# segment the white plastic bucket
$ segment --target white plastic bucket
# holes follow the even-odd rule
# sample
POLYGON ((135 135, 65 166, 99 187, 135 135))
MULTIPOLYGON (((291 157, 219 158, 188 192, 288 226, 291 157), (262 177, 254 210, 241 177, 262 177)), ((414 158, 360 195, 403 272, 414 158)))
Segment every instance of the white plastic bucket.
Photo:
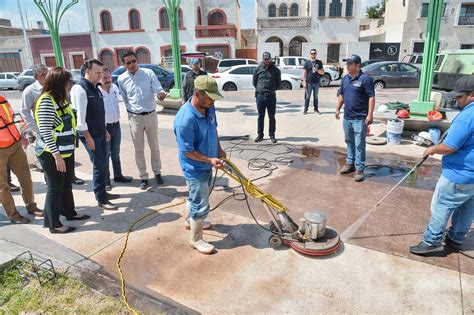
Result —
POLYGON ((392 119, 387 121, 387 129, 386 127, 387 135, 387 143, 396 145, 400 144, 404 126, 404 121, 402 120, 396 119, 392 119))

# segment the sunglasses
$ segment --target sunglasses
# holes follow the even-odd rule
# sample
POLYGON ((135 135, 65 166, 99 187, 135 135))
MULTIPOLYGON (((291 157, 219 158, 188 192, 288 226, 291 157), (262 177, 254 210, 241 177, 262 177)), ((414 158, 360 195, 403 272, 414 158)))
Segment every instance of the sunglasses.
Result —
POLYGON ((137 60, 136 59, 128 61, 124 64, 129 65, 137 63, 137 60))
POLYGON ((316 55, 316 53, 314 52, 309 53, 312 55, 316 55))

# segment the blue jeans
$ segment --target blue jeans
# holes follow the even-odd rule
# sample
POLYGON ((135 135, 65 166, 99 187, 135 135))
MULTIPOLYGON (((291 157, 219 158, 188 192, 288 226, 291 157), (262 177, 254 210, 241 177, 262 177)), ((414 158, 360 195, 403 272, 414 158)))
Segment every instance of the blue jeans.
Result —
POLYGON ((110 184, 110 172, 109 167, 110 163, 110 159, 112 159, 112 164, 113 168, 114 178, 121 177, 122 175, 120 157, 121 130, 119 122, 111 124, 107 124, 106 128, 111 138, 109 142, 106 142, 106 151, 107 167, 106 184, 110 184))
POLYGON ((423 241, 430 245, 436 246, 441 244, 446 226, 452 213, 451 221, 452 225, 448 230, 448 237, 454 242, 458 244, 462 244, 469 230, 474 219, 474 184, 457 184, 453 182, 441 175, 438 182, 432 199, 431 208, 431 217, 423 236, 423 241))
POLYGON ((311 93, 313 93, 313 106, 315 111, 318 110, 318 99, 319 87, 319 83, 307 83, 306 87, 305 96, 305 100, 304 111, 308 110, 311 96, 311 93))
POLYGON ((208 170, 202 178, 189 180, 190 179, 186 179, 189 194, 188 198, 189 208, 189 217, 194 220, 201 219, 205 219, 208 214, 210 209, 209 200, 209 196, 212 185, 212 170, 208 170))
POLYGON ((93 164, 93 179, 94 193, 97 201, 102 202, 107 201, 105 188, 106 184, 107 169, 106 146, 106 139, 104 135, 103 137, 93 138, 95 145, 95 150, 88 149, 86 143, 85 138, 80 138, 87 150, 89 157, 93 164))
POLYGON ((275 93, 265 96, 260 94, 256 98, 257 107, 258 113, 258 121, 257 134, 263 136, 264 134, 264 128, 265 112, 268 111, 269 121, 269 135, 274 136, 276 129, 276 121, 275 117, 276 111, 276 94, 275 93))
POLYGON ((359 171, 363 171, 365 166, 366 154, 366 134, 367 126, 365 123, 365 119, 357 120, 353 120, 343 119, 343 127, 345 135, 345 141, 347 145, 347 155, 346 164, 355 164, 355 168, 359 171))

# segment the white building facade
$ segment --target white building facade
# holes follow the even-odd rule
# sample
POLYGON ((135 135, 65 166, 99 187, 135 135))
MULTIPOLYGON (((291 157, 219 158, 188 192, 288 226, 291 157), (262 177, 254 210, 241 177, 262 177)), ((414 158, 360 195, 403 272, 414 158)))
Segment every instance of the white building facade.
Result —
MULTIPOLYGON (((126 50, 131 49, 136 53, 140 63, 162 63, 171 56, 171 35, 167 13, 162 1, 137 1, 115 0, 104 1, 88 0, 88 6, 91 29, 92 45, 97 58, 101 59, 111 69, 121 65, 121 56, 126 50)), ((183 0, 181 3, 179 23, 180 27, 179 35, 181 52, 205 52, 218 58, 235 58, 235 49, 240 48, 240 4, 238 0, 221 1, 217 0, 183 0)))
POLYGON ((347 55, 354 53, 361 55, 364 60, 368 55, 368 43, 359 43, 360 0, 257 0, 257 19, 258 51, 259 55, 266 50, 277 56, 309 56, 309 51, 313 48, 318 49, 318 59, 329 64, 340 64, 347 55))
MULTIPOLYGON (((401 51, 400 58, 409 53, 422 53, 424 46, 423 42, 426 37, 427 18, 430 0, 407 0, 401 1, 389 0, 386 4, 386 10, 384 26, 385 30, 385 42, 397 42, 401 43, 400 49, 401 51)), ((439 50, 464 49, 474 49, 474 0, 446 0, 443 15, 441 21, 439 40, 439 50)))

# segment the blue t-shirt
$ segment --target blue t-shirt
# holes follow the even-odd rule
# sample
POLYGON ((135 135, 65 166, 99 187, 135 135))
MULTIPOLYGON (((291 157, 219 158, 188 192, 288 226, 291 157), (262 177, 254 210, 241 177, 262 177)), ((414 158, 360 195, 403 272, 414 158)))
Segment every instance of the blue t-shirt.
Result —
POLYGON ((474 102, 473 102, 462 109, 449 128, 448 133, 444 141, 444 144, 457 150, 453 153, 442 157, 442 175, 448 179, 458 184, 474 184, 474 102))
POLYGON ((375 92, 372 78, 361 71, 354 79, 349 75, 344 76, 338 93, 344 97, 344 118, 349 120, 358 119, 365 119, 368 114, 368 104, 369 98, 375 96, 375 92))
POLYGON ((197 151, 205 156, 214 158, 218 157, 218 147, 217 124, 214 106, 207 110, 206 116, 204 116, 188 101, 181 107, 176 116, 174 122, 174 131, 176 138, 179 153, 178 155, 180 164, 184 174, 185 179, 190 180, 202 178, 212 167, 209 163, 197 161, 186 156, 186 153, 197 151))
POLYGON ((305 61, 304 66, 303 66, 306 71, 306 78, 307 83, 319 83, 321 75, 317 72, 318 70, 323 69, 323 65, 321 61, 316 59, 315 61, 309 60, 305 61))

